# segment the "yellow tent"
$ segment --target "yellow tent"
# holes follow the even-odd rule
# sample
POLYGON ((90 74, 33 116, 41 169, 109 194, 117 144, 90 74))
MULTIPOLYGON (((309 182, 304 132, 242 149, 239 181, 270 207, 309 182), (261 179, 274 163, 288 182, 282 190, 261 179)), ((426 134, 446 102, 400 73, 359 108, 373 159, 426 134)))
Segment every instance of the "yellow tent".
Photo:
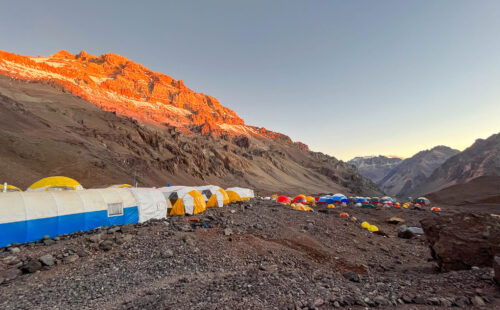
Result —
POLYGON ((230 199, 228 195, 225 191, 225 190, 217 186, 213 185, 207 185, 205 186, 201 186, 194 188, 197 190, 201 193, 204 198, 206 202, 207 207, 214 207, 216 206, 221 207, 226 204, 230 203, 230 199))
POLYGON ((109 188, 130 188, 133 186, 129 184, 117 184, 115 185, 109 186, 109 188))
POLYGON ((179 186, 173 186, 169 187, 165 187, 158 189, 162 192, 166 199, 169 199, 172 205, 172 209, 169 215, 192 215, 200 213, 206 211, 206 203, 204 198, 202 194, 197 190, 191 187, 179 186))
MULTIPOLYGON (((9 192, 21 192, 23 191, 19 188, 15 186, 11 185, 8 184, 6 188, 6 191, 9 192)), ((4 185, 2 184, 0 184, 0 192, 3 192, 4 190, 4 185)))
POLYGON ((225 190, 231 202, 235 202, 239 201, 250 200, 250 198, 254 198, 254 193, 252 189, 236 187, 231 187, 233 188, 228 188, 225 190))
POLYGON ((26 191, 43 191, 64 190, 82 190, 84 189, 81 184, 74 179, 62 176, 54 176, 50 177, 44 178, 32 184, 26 191))
POLYGON ((315 198, 311 196, 306 196, 306 200, 309 205, 315 205, 316 201, 315 203, 315 198))
POLYGON ((293 204, 291 205, 294 210, 303 211, 311 211, 312 209, 313 208, 304 205, 300 203, 296 203, 298 204, 293 204))

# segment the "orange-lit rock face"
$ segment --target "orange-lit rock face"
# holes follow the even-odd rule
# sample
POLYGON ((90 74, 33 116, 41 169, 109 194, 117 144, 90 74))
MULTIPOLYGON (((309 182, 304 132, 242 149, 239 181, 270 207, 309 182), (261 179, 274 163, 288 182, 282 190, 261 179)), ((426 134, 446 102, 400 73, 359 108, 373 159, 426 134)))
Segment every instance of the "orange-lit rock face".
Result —
POLYGON ((28 57, 0 51, 0 73, 18 79, 38 81, 48 81, 60 83, 69 91, 104 109, 142 121, 161 125, 168 124, 172 126, 187 128, 191 125, 201 126, 203 133, 223 131, 236 134, 240 131, 250 133, 254 131, 250 126, 246 126, 243 120, 232 110, 222 106, 216 98, 203 94, 195 92, 187 88, 181 80, 176 80, 166 75, 153 72, 145 67, 116 54, 107 54, 96 57, 85 52, 75 55, 65 51, 61 51, 49 57, 28 57))

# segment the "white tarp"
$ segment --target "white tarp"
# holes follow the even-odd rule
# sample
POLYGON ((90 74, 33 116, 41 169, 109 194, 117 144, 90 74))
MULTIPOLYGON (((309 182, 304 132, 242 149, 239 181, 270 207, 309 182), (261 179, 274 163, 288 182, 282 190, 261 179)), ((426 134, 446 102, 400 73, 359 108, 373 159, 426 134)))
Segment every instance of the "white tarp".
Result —
POLYGON ((242 198, 254 198, 254 192, 252 189, 246 188, 236 187, 226 188, 226 192, 228 191, 232 191, 236 193, 242 198))
POLYGON ((141 223, 146 221, 150 219, 161 219, 167 217, 167 208, 171 208, 171 204, 169 200, 166 199, 160 190, 152 188, 127 188, 133 195, 137 203, 139 211, 139 222, 141 223))

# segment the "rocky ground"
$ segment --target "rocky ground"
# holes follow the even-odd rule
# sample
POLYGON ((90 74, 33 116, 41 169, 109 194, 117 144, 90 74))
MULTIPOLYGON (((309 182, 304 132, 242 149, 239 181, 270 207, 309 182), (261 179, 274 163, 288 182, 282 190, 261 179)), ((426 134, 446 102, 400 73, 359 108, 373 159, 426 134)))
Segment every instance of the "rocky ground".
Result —
MULTIPOLYGON (((426 309, 458 307, 469 308, 500 308, 500 291, 494 282, 492 268, 473 268, 469 270, 438 273, 424 236, 416 235, 408 240, 397 236, 399 225, 419 226, 422 219, 457 212, 451 207, 444 207, 442 213, 405 209, 363 209, 352 207, 330 209, 315 206, 314 212, 297 211, 270 201, 253 200, 220 208, 211 208, 202 214, 191 217, 174 217, 142 224, 100 229, 89 233, 66 236, 0 250, 0 309, 268 309, 329 309, 336 308, 363 309, 367 307, 413 309, 426 309), (359 226, 362 220, 378 226, 382 232, 373 234, 359 226), (390 217, 400 217, 405 223, 391 224, 387 222, 390 217), (348 212, 351 217, 343 218, 339 216, 341 212, 348 212)), ((477 211, 491 213, 495 208, 490 206, 477 211)))

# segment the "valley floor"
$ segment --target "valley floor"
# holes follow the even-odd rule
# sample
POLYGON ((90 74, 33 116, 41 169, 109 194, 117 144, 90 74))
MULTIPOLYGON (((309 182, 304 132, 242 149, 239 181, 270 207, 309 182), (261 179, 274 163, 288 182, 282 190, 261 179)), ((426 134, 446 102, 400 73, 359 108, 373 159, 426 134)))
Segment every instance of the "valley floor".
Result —
MULTIPOLYGON (((483 302, 487 308, 500 308, 500 291, 493 281, 493 272, 491 268, 444 273, 438 273, 424 238, 402 239, 397 237, 396 225, 388 224, 386 220, 393 216, 405 219, 408 226, 418 226, 422 218, 441 215, 425 211, 392 208, 377 210, 349 207, 332 209, 314 207, 315 212, 301 212, 269 201, 254 200, 211 209, 192 217, 174 217, 142 224, 72 236, 59 240, 20 246, 21 252, 13 254, 6 251, 0 253, 0 272, 20 262, 50 254, 57 264, 32 273, 21 275, 0 285, 0 309, 283 309, 308 308, 328 309, 342 307, 357 309, 373 306, 381 308, 421 309, 446 308, 457 306, 470 308, 483 302), (347 212, 361 221, 367 221, 378 226, 387 236, 370 233, 348 218, 340 218, 340 212, 347 212), (211 228, 194 227, 205 223, 211 228)), ((477 211, 490 213, 495 210, 500 210, 500 206, 485 206, 477 211)), ((457 211, 451 207, 443 207, 443 214, 457 211)), ((459 207, 460 212, 468 207, 459 207)))

